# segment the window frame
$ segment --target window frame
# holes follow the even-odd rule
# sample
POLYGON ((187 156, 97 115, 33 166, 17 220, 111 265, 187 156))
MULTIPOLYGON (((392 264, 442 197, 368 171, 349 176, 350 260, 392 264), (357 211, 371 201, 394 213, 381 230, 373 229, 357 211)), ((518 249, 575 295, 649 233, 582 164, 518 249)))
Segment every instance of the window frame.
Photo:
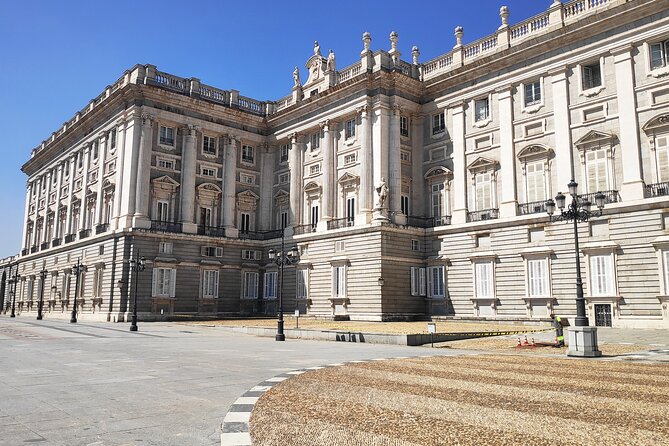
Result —
POLYGON ((259 273, 256 271, 242 271, 242 294, 241 298, 248 300, 259 299, 258 289, 258 285, 259 273))
POLYGON ((240 159, 242 163, 251 165, 255 165, 255 151, 254 147, 246 144, 243 144, 240 149, 241 153, 240 159))
POLYGON ((402 137, 409 138, 410 136, 410 132, 409 128, 410 124, 409 117, 402 115, 400 115, 399 122, 400 126, 399 124, 400 129, 399 129, 401 138, 402 137))
POLYGON ((354 118, 346 121, 345 120, 344 129, 344 134, 345 140, 353 139, 356 135, 356 119, 354 118))
POLYGON ((212 269, 208 268, 202 270, 201 281, 201 298, 211 298, 216 299, 219 297, 220 271, 217 269, 212 269), (212 293, 209 292, 213 285, 212 293), (207 276, 210 276, 213 275, 213 278, 207 276))
POLYGON ((270 300, 274 300, 278 298, 277 290, 278 290, 278 271, 266 271, 264 274, 264 291, 263 295, 264 299, 270 300))
POLYGON ((438 135, 445 132, 445 111, 440 112, 432 115, 431 118, 431 133, 433 136, 438 135))
POLYGON ((413 266, 410 267, 411 287, 411 296, 427 296, 426 267, 421 267, 413 266))
POLYGON ((216 157, 218 153, 218 149, 217 138, 212 136, 207 135, 203 135, 202 139, 202 143, 201 150, 203 155, 212 157, 216 157), (208 141, 213 141, 213 149, 209 146, 208 141))
POLYGON ((172 298, 175 297, 176 279, 176 268, 165 266, 156 266, 153 268, 152 281, 152 297, 168 297, 172 298), (160 277, 162 273, 162 281, 160 277), (166 275, 168 271, 170 274, 166 275))
POLYGON ((446 286, 445 265, 433 265, 427 267, 426 271, 427 293, 427 297, 433 299, 442 299, 446 297, 446 286))
POLYGON ((173 149, 175 148, 176 144, 175 145, 176 139, 176 132, 174 127, 172 127, 160 124, 159 127, 159 145, 166 148, 173 149), (167 137, 168 129, 171 133, 171 139, 167 137), (162 130, 165 129, 165 132, 162 130))

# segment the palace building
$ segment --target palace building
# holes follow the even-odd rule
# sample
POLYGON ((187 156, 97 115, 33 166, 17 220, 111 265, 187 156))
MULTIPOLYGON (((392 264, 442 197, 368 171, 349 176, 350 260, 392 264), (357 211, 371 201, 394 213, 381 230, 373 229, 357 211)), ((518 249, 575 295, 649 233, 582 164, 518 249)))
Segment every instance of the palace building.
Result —
POLYGON ((284 309, 316 317, 358 320, 395 320, 441 317, 531 321, 545 319, 552 313, 574 317, 576 268, 573 224, 550 221, 545 204, 575 179, 581 199, 593 201, 597 192, 605 194, 604 213, 578 225, 583 283, 591 325, 669 328, 669 2, 661 0, 547 0, 546 12, 511 25, 507 8, 500 8, 500 27, 492 34, 466 44, 462 27, 455 28, 452 50, 423 63, 417 46, 403 59, 394 31, 378 50, 367 32, 363 35, 359 60, 349 67, 337 68, 334 53, 323 54, 317 41, 306 63, 308 78, 302 81, 296 66, 289 96, 264 102, 208 85, 199 79, 168 74, 151 65, 134 65, 35 149, 22 168, 28 178, 21 254, 2 262, 1 308, 34 314, 42 297, 46 317, 69 318, 76 295, 80 320, 128 321, 136 290, 140 320, 158 320, 170 317, 275 314, 282 288, 284 309), (283 232, 286 251, 296 245, 300 261, 285 265, 283 288, 277 264, 269 259, 269 249, 280 250, 283 232), (146 258, 146 270, 131 269, 130 259, 146 258))

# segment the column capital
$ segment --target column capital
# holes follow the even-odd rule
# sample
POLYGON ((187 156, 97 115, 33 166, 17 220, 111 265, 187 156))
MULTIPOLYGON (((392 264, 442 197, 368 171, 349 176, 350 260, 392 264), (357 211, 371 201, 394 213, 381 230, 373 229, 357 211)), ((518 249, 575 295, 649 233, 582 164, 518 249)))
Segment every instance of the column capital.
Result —
POLYGON ((141 113, 140 118, 141 116, 142 121, 142 125, 144 125, 150 127, 152 126, 154 119, 155 121, 155 116, 151 114, 147 113, 141 113))
POLYGON ((393 115, 397 115, 401 114, 402 110, 402 107, 398 104, 394 104, 391 106, 391 110, 393 114, 393 115))
POLYGON ((302 135, 296 132, 292 133, 289 137, 290 138, 291 144, 297 144, 298 142, 298 140, 302 135))
POLYGON ((368 104, 366 104, 356 108, 356 113, 362 117, 367 117, 367 115, 369 112, 370 108, 368 104))
POLYGON ((124 126, 128 120, 127 119, 126 117, 122 117, 118 119, 117 119, 115 123, 116 126, 119 127, 124 126))
POLYGON ((322 130, 326 132, 328 132, 331 130, 329 129, 331 124, 334 124, 334 122, 329 119, 326 119, 326 120, 319 122, 319 125, 322 130))
POLYGON ((631 53, 634 48, 632 44, 627 44, 610 50, 610 54, 614 56, 614 63, 622 62, 631 59, 632 55, 631 53))
POLYGON ((189 124, 183 127, 187 134, 186 136, 192 136, 192 137, 196 136, 196 133, 199 129, 200 131, 200 126, 198 126, 193 124, 189 124))
POLYGON ((101 141, 104 145, 104 143, 106 140, 107 136, 107 132, 105 131, 101 131, 100 133, 99 131, 98 137, 101 141))

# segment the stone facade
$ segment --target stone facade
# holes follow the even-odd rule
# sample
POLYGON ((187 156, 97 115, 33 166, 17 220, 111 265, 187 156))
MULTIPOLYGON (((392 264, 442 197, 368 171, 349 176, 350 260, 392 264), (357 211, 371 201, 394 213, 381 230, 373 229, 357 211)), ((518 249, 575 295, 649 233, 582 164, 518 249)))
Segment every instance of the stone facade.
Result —
POLYGON ((371 36, 365 32, 359 62, 337 71, 334 52, 324 57, 317 42, 306 64, 309 76, 303 84, 296 69, 291 94, 276 101, 259 101, 144 65, 134 66, 33 151, 23 170, 28 177, 22 254, 3 261, 4 309, 14 297, 21 312, 34 311, 42 293, 49 316, 69 315, 78 281, 71 265, 79 261, 86 266, 78 279, 80 317, 112 321, 127 320, 136 285, 140 320, 184 315, 273 314, 278 309, 278 267, 268 260, 268 249, 279 249, 283 225, 288 248, 297 245, 301 261, 285 268, 283 306, 317 317, 379 320, 433 317, 540 320, 552 313, 575 315, 574 239, 571 225, 550 222, 544 204, 574 179, 586 198, 603 191, 607 201, 603 215, 579 226, 585 292, 592 325, 668 327, 669 210, 669 12, 665 2, 642 0, 554 1, 546 12, 511 26, 507 8, 500 9, 501 26, 494 34, 463 45, 464 29, 457 27, 452 51, 422 64, 418 47, 412 48, 410 64, 401 58, 396 32, 390 35, 390 50, 371 50, 371 36), (147 270, 135 274, 129 266, 130 258, 146 257, 147 270))

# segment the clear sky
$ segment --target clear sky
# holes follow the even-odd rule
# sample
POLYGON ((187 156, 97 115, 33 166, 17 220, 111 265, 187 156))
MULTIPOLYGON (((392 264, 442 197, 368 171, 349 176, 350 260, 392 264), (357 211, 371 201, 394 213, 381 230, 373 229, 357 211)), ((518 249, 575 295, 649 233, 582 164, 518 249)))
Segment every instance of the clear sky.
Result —
POLYGON ((129 68, 138 63, 156 65, 159 70, 184 77, 197 77, 207 84, 223 89, 237 89, 242 95, 261 100, 274 100, 291 93, 293 66, 299 65, 303 81, 308 77, 304 64, 312 54, 314 40, 318 40, 324 54, 333 49, 340 69, 357 61, 362 47, 361 36, 366 30, 372 34, 372 50, 390 49, 389 32, 398 31, 402 60, 411 61, 411 46, 418 45, 423 62, 450 51, 455 43, 453 29, 459 25, 464 27, 464 44, 493 33, 500 26, 499 6, 508 5, 511 25, 548 9, 552 0, 509 0, 371 1, 224 1, 120 0, 107 2, 91 0, 33 1, 0 0, 0 152, 3 158, 0 165, 0 259, 20 251, 26 179, 20 169, 32 150, 129 68))

